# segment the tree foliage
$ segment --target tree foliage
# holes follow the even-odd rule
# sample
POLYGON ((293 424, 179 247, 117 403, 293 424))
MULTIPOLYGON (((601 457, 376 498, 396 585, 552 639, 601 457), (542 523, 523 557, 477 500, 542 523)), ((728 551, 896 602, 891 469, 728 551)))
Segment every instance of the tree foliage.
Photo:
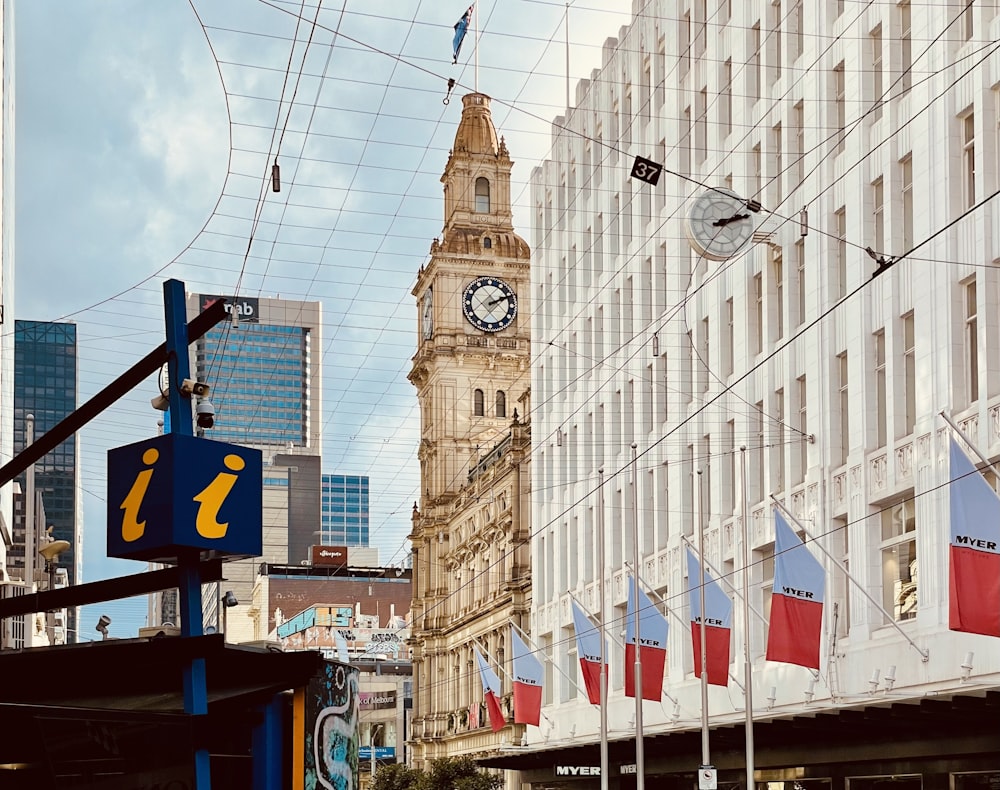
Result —
POLYGON ((377 769, 370 790, 499 790, 503 783, 502 776, 483 772, 469 756, 458 758, 443 758, 432 761, 430 771, 425 772, 399 764, 386 765, 377 769))

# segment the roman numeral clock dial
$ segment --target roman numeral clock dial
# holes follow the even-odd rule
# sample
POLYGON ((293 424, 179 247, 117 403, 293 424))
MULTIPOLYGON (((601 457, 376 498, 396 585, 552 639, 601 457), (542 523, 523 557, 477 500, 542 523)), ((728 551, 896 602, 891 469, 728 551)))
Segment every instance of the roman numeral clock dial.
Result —
POLYGON ((498 332, 510 326, 517 313, 517 297, 512 287, 499 278, 487 277, 480 277, 467 285, 463 294, 463 311, 468 321, 476 328, 486 332, 498 332))

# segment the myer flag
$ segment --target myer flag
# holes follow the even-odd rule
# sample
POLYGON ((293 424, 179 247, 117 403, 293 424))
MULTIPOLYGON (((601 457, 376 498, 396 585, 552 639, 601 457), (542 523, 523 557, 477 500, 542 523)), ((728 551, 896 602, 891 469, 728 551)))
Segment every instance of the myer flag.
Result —
POLYGON ((469 26, 471 22, 474 6, 470 5, 466 12, 454 26, 455 33, 453 40, 453 64, 457 63, 461 48, 469 26))
POLYGON ((501 691, 501 685, 498 677, 477 649, 475 651, 480 675, 483 686, 484 698, 489 715, 491 729, 495 732, 500 731, 506 724, 503 713, 500 707, 499 698, 501 691))
POLYGON ((629 584, 626 617, 625 657, 625 696, 635 697, 635 679, 636 645, 635 612, 638 607, 638 642, 640 646, 639 654, 641 661, 643 699, 657 701, 661 699, 668 630, 668 622, 642 590, 638 589, 636 577, 632 577, 629 584))
POLYGON ((730 651, 733 602, 705 567, 701 582, 704 586, 705 616, 701 615, 699 583, 699 562, 690 549, 687 549, 688 585, 695 676, 701 678, 701 626, 705 626, 706 664, 707 683, 716 685, 727 686, 729 677, 730 651))
POLYGON ((825 571, 776 509, 775 512, 775 565, 766 656, 767 660, 795 664, 816 670, 820 668, 819 658, 825 585, 825 571))
POLYGON ((950 471, 951 477, 950 500, 951 535, 949 565, 949 628, 953 630, 1000 637, 1000 499, 952 438, 950 450, 950 471))
MULTIPOLYGON (((600 704, 601 645, 599 632, 574 599, 571 603, 580 664, 588 699, 591 704, 600 704)), ((607 654, 605 650, 605 666, 607 654)))
POLYGON ((514 722, 539 726, 543 683, 543 667, 540 661, 529 649, 512 625, 511 630, 511 641, 513 653, 513 686, 514 722))

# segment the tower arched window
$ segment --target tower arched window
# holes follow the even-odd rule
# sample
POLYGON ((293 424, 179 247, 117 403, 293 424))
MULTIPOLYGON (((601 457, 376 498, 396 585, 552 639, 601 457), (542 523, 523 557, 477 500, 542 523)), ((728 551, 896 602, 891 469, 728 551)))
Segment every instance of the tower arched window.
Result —
POLYGON ((483 247, 486 249, 492 249, 492 240, 489 236, 483 237, 483 247))
POLYGON ((496 391, 495 410, 496 417, 501 418, 506 418, 506 394, 502 391, 496 391))
POLYGON ((490 185, 488 179, 484 177, 478 177, 475 183, 475 209, 477 213, 486 213, 490 212, 490 185))
POLYGON ((475 389, 473 395, 474 416, 484 416, 484 392, 480 389, 475 389))

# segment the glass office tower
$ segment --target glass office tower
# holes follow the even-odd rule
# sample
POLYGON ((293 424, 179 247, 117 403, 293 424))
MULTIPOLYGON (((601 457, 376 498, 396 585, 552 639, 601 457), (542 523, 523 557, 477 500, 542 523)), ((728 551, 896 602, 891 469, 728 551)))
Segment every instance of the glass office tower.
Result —
POLYGON ((226 298, 231 319, 220 323, 192 346, 194 357, 192 368, 197 378, 211 386, 210 399, 215 408, 215 426, 205 434, 207 438, 260 448, 268 458, 275 453, 307 449, 313 454, 320 454, 319 422, 320 394, 320 303, 249 297, 230 298, 213 295, 191 295, 187 301, 190 318, 220 298, 226 298))
POLYGON ((369 478, 365 476, 322 474, 321 526, 321 544, 326 545, 357 547, 369 547, 369 478))
MULTIPOLYGON (((78 383, 77 328, 75 324, 16 320, 14 335, 14 417, 13 434, 15 454, 24 449, 27 414, 35 415, 34 435, 39 438, 77 408, 78 383)), ((53 539, 68 541, 72 547, 58 557, 58 566, 66 570, 69 585, 76 584, 80 579, 82 564, 80 534, 81 512, 81 490, 78 434, 65 441, 35 464, 35 490, 41 497, 46 527, 51 526, 53 539)), ((17 499, 14 543, 8 565, 14 576, 22 573, 24 566, 24 499, 26 479, 23 473, 18 479, 22 493, 17 499)), ((67 615, 67 641, 76 642, 76 610, 68 610, 67 615)), ((44 561, 36 555, 35 567, 41 570, 44 561)))

